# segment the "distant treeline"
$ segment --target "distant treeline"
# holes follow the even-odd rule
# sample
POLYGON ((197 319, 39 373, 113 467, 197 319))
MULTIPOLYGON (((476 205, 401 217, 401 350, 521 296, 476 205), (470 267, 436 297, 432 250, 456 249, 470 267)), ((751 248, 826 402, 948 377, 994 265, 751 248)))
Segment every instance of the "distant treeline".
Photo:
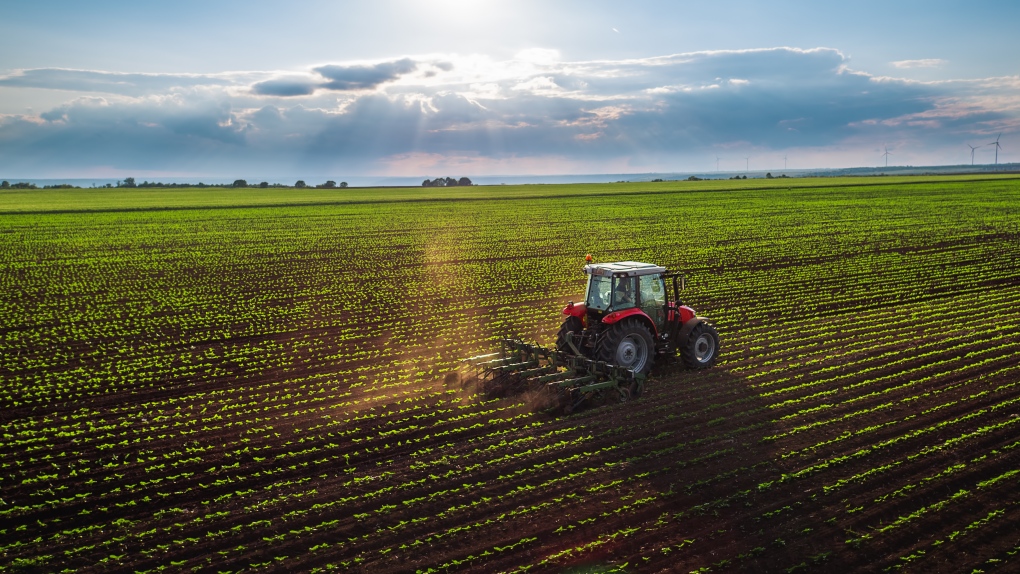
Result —
POLYGON ((422 187, 439 187, 462 186, 469 186, 473 184, 470 179, 466 177, 462 177, 459 179, 455 179, 451 177, 444 178, 437 178, 432 180, 426 179, 422 182, 422 187))
MULTIPOLYGON (((348 182, 337 183, 331 179, 320 185, 308 186, 304 180, 297 180, 292 186, 276 183, 271 184, 264 181, 257 184, 249 184, 245 179, 239 179, 229 184, 183 183, 169 183, 144 181, 140 183, 136 182, 135 178, 129 177, 114 184, 108 183, 99 187, 106 188, 254 188, 304 188, 313 187, 319 189, 331 189, 348 188, 348 182)), ((0 183, 0 189, 40 189, 36 184, 24 182, 11 183, 5 180, 0 183)), ((53 185, 45 185, 41 189, 82 189, 81 187, 68 184, 57 184, 53 185)))
MULTIPOLYGON (((39 187, 34 184, 25 182, 17 182, 12 184, 8 181, 5 180, 0 183, 0 188, 5 189, 39 189, 39 187)), ((53 185, 46 185, 41 189, 80 189, 80 187, 67 184, 57 184, 53 185)))
POLYGON ((319 189, 329 189, 344 188, 348 187, 348 182, 340 182, 339 185, 333 180, 329 180, 322 184, 310 186, 303 180, 297 180, 294 185, 290 186, 276 183, 270 184, 264 181, 257 184, 249 184, 246 180, 240 179, 228 185, 224 185, 221 187, 229 187, 242 188, 247 187, 270 188, 304 188, 313 187, 319 189))

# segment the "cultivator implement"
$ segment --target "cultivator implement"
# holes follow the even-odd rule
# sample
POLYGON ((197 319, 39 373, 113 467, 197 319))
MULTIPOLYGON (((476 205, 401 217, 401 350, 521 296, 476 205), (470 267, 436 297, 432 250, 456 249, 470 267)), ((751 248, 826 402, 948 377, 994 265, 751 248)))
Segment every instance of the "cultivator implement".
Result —
POLYGON ((484 392, 490 396, 503 396, 532 391, 538 392, 540 408, 561 409, 568 414, 586 403, 600 404, 611 399, 625 401, 640 395, 643 390, 645 375, 626 368, 587 358, 580 353, 571 337, 566 341, 572 352, 556 350, 525 342, 519 339, 502 339, 501 351, 464 359, 480 371, 479 378, 484 392))

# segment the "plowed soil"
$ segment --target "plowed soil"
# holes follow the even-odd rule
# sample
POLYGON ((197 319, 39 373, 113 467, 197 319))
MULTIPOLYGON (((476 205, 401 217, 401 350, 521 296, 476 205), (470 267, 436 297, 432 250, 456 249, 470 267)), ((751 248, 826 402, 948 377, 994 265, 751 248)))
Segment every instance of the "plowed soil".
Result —
POLYGON ((580 221, 569 210, 578 197, 282 207, 0 215, 0 227, 14 240, 5 248, 0 413, 0 572, 305 571, 400 572, 988 572, 1020 569, 1020 411, 1020 184, 1000 181, 742 191, 589 197, 588 208, 610 214, 604 222, 580 221), (524 394, 488 399, 460 358, 491 351, 501 335, 518 334, 548 344, 559 325, 559 307, 584 292, 579 270, 586 250, 605 260, 650 260, 689 271, 691 285, 683 300, 716 323, 723 351, 715 368, 693 372, 662 356, 640 399, 587 407, 569 416, 537 410, 524 394), (661 210, 665 197, 684 207, 661 210))

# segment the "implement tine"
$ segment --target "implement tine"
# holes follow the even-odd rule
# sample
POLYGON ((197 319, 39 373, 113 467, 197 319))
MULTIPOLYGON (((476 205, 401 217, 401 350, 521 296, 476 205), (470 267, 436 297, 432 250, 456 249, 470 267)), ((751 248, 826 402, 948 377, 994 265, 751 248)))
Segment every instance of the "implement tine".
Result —
POLYGON ((478 361, 484 359, 489 359, 494 357, 498 357, 502 354, 498 352, 489 353, 461 359, 461 362, 471 362, 478 361))
POLYGON ((498 365, 489 368, 494 372, 505 373, 510 373, 523 371, 529 368, 533 368, 538 366, 537 361, 526 361, 524 362, 512 363, 504 365, 498 365))
POLYGON ((565 379, 573 377, 572 373, 568 371, 561 371, 533 378, 535 383, 542 384, 565 379))
POLYGON ((485 369, 488 369, 511 363, 512 362, 517 361, 517 357, 506 357, 504 358, 494 359, 477 363, 474 366, 485 369))
POLYGON ((532 369, 522 371, 518 374, 524 378, 529 378, 538 375, 543 375, 551 373, 555 370, 555 366, 551 365, 546 365, 544 366, 538 366, 532 369))

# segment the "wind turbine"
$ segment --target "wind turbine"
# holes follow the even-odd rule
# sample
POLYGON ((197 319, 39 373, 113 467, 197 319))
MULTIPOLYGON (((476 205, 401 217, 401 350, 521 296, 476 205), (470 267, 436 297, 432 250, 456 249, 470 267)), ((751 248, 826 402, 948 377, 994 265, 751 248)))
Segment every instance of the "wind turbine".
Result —
POLYGON ((788 156, 784 155, 784 172, 787 168, 787 157, 788 156))
POLYGON ((717 155, 716 159, 717 163, 717 173, 719 170, 719 161, 720 159, 717 155))
POLYGON ((1001 149, 1001 144, 1000 146, 999 140, 1001 137, 1001 131, 1000 133, 995 141, 985 145, 994 145, 996 149, 995 156, 995 163, 997 166, 997 157, 999 149, 1001 149))
POLYGON ((885 150, 883 154, 882 154, 885 158, 885 167, 888 167, 888 155, 892 155, 888 150, 887 146, 885 146, 885 150))
POLYGON ((746 162, 745 171, 749 171, 749 157, 745 157, 746 162))
POLYGON ((970 146, 971 152, 972 165, 973 167, 974 163, 975 150, 983 146, 973 146, 969 144, 967 144, 969 148, 970 146))

